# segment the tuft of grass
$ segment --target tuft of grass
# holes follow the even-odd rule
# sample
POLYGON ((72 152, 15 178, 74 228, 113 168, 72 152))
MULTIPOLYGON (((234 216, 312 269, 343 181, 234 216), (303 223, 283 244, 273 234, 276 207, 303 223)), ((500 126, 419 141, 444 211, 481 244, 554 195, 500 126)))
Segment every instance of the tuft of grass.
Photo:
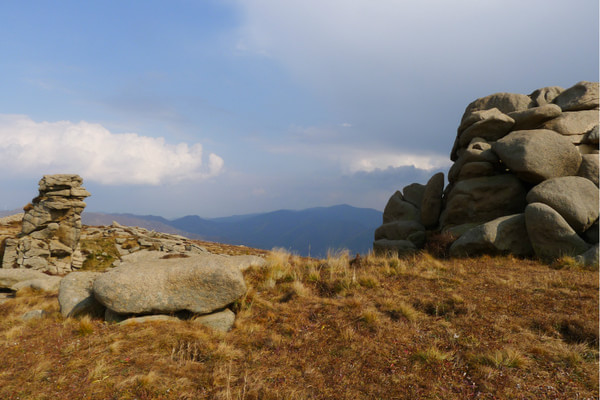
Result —
POLYGON ((414 353, 412 357, 415 360, 427 364, 436 364, 451 359, 453 355, 451 352, 445 352, 434 346, 430 346, 424 350, 421 350, 414 353))
POLYGON ((77 324, 77 334, 80 336, 84 336, 91 335, 94 331, 94 324, 92 320, 88 315, 83 315, 79 320, 77 324))
POLYGON ((500 368, 504 367, 509 368, 521 368, 529 364, 529 360, 519 351, 513 348, 505 348, 507 349, 498 350, 493 353, 489 354, 485 354, 479 357, 478 358, 478 362, 483 365, 491 366, 496 368, 500 368))
POLYGON ((582 268, 581 264, 573 257, 564 255, 560 257, 552 262, 550 265, 551 268, 559 270, 560 269, 578 269, 582 268))
POLYGON ((85 258, 81 270, 90 271, 104 271, 111 267, 115 261, 119 260, 120 256, 116 246, 114 237, 105 237, 107 238, 93 239, 84 239, 80 240, 80 245, 81 251, 85 258))

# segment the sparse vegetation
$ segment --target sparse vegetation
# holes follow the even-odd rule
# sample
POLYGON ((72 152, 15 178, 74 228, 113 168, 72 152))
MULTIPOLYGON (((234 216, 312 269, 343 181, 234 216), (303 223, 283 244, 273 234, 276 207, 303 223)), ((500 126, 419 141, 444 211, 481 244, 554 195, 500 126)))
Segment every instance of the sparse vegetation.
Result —
POLYGON ((123 399, 373 399, 558 398, 598 398, 598 273, 578 268, 553 269, 538 262, 507 257, 440 260, 426 253, 409 258, 365 256, 353 261, 346 253, 331 253, 327 259, 319 260, 298 257, 280 249, 269 254, 266 267, 252 267, 244 272, 249 291, 233 307, 237 315, 234 330, 223 335, 188 321, 176 323, 155 322, 131 326, 108 324, 94 318, 61 319, 55 295, 26 289, 0 306, 0 351, 6 361, 0 368, 0 398, 123 399), (39 320, 24 323, 19 317, 29 309, 44 309, 50 314, 39 320))

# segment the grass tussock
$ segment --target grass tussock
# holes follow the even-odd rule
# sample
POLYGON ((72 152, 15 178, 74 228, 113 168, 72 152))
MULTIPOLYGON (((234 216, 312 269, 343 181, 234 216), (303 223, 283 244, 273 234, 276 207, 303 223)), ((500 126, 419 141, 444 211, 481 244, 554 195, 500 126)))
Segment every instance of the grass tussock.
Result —
POLYGON ((552 269, 536 262, 507 257, 439 260, 430 253, 401 258, 370 255, 355 258, 344 252, 332 252, 323 260, 303 258, 280 249, 268 253, 266 266, 244 270, 248 292, 231 307, 237 313, 234 329, 227 333, 214 332, 191 321, 146 323, 132 326, 109 325, 90 317, 62 320, 55 295, 26 290, 0 305, 0 348, 7 363, 0 367, 0 398, 34 398, 55 397, 63 399, 98 398, 141 399, 301 399, 441 398, 448 399, 483 398, 598 398, 598 273, 577 268, 552 269), (19 318, 30 309, 45 309, 49 316, 27 323, 19 318))

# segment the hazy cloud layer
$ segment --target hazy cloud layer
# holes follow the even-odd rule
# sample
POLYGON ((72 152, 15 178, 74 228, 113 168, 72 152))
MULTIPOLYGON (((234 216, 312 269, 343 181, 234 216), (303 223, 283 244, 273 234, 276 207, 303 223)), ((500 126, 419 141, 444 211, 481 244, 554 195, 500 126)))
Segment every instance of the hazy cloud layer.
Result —
POLYGON ((175 145, 166 143, 163 137, 158 138, 142 136, 135 133, 112 133, 101 125, 83 121, 75 123, 69 121, 47 122, 36 122, 24 115, 0 115, 0 165, 5 173, 24 174, 77 173, 86 179, 105 184, 141 184, 156 185, 161 183, 203 179, 220 174, 223 167, 223 158, 210 153, 204 162, 202 145, 181 143, 175 145))

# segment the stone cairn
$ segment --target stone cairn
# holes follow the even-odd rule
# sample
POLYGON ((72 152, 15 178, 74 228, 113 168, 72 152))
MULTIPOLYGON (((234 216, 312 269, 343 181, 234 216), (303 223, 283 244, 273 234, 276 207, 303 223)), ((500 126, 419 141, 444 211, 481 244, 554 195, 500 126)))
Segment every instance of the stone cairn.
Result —
POLYGON ((460 122, 450 159, 454 162, 448 173, 448 185, 444 188, 444 176, 441 172, 433 176, 426 185, 414 183, 393 194, 384 210, 383 223, 375 232, 374 251, 381 252, 411 253, 424 246, 428 237, 440 232, 452 237, 450 256, 467 256, 483 254, 513 254, 519 256, 534 256, 550 261, 565 255, 574 256, 584 264, 598 265, 598 192, 599 94, 598 82, 580 82, 570 88, 547 87, 536 90, 529 95, 506 93, 497 93, 476 100, 468 105, 460 122))
POLYGON ((16 238, 7 239, 5 244, 2 268, 24 268, 36 270, 53 275, 61 275, 80 268, 83 262, 83 258, 79 249, 79 241, 82 227, 81 220, 81 213, 87 204, 82 200, 91 195, 82 185, 82 179, 79 175, 67 174, 46 175, 39 181, 39 194, 31 203, 24 207, 25 214, 23 218, 21 234, 16 238))

